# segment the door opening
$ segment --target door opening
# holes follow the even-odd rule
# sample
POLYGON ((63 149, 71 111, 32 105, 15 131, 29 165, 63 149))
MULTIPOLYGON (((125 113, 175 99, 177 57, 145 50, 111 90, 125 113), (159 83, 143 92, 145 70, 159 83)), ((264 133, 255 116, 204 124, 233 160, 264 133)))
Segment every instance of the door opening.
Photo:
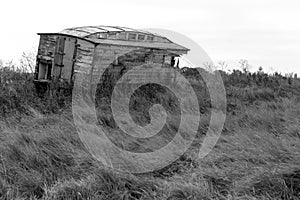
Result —
POLYGON ((39 60, 38 63, 39 63, 38 68, 38 80, 51 80, 52 66, 52 62, 50 61, 43 60, 39 60))

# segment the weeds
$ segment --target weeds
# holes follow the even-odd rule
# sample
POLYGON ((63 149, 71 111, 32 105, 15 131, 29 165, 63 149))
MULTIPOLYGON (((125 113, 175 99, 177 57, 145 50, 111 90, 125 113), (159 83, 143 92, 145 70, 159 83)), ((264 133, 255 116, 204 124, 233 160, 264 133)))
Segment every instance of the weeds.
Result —
MULTIPOLYGON (((296 75, 285 77, 277 73, 270 75, 264 73, 262 69, 255 73, 249 73, 245 67, 243 71, 236 70, 231 73, 221 72, 227 92, 227 117, 222 136, 211 153, 203 159, 199 160, 197 156, 202 137, 205 133, 207 124, 205 120, 200 124, 199 135, 187 153, 170 165, 156 172, 137 175, 128 174, 106 169, 93 158, 85 148, 78 137, 70 109, 70 95, 63 94, 57 90, 50 91, 45 97, 37 97, 32 80, 32 75, 3 65, 0 69, 0 111, 1 115, 0 124, 0 199, 9 199, 114 199, 131 200, 140 199, 175 200, 184 199, 188 200, 211 199, 299 199, 300 193, 300 114, 300 82, 296 75)), ((184 68, 181 72, 189 80, 199 97, 203 115, 209 118, 210 103, 200 76, 195 69, 184 68)), ((134 115, 138 114, 136 121, 142 124, 149 122, 149 117, 138 102, 149 103, 147 92, 138 91, 135 101, 131 101, 134 115)), ((101 122, 114 129, 115 125, 110 115, 105 112, 101 117, 101 122)), ((172 112, 173 106, 168 99, 164 99, 160 90, 155 97, 163 100, 172 112)))

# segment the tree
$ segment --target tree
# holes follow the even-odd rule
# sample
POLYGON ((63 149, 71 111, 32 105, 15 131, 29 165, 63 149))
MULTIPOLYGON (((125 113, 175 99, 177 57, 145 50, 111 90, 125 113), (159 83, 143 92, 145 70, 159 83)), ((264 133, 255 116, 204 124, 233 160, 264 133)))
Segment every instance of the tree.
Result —
POLYGON ((248 73, 250 69, 250 66, 247 60, 243 59, 242 58, 239 62, 241 70, 245 73, 248 73))
POLYGON ((224 71, 228 68, 228 64, 224 61, 220 61, 219 63, 218 61, 217 67, 218 69, 224 71))
POLYGON ((35 66, 36 60, 35 55, 37 54, 33 51, 26 51, 28 52, 23 52, 20 60, 20 69, 21 67, 22 71, 27 72, 34 73, 35 66))

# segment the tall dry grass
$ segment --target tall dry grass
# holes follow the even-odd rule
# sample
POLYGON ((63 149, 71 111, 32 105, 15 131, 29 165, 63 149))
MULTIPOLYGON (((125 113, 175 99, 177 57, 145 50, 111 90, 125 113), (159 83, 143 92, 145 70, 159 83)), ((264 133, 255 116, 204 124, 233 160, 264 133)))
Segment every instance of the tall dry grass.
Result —
MULTIPOLYGON (((158 171, 151 173, 136 175, 118 172, 104 167, 93 158, 80 141, 73 120, 68 98, 52 92, 46 97, 37 97, 34 91, 31 75, 6 68, 1 71, 0 97, 1 101, 0 110, 1 115, 0 126, 0 199, 118 199, 129 200, 140 199, 175 200, 184 199, 188 200, 213 199, 299 199, 300 193, 300 86, 298 78, 290 80, 279 75, 251 74, 247 72, 222 73, 227 93, 227 119, 220 139, 211 153, 203 159, 199 159, 197 155, 202 137, 205 133, 209 120, 210 103, 206 96, 199 101, 203 116, 199 129, 199 135, 187 153, 170 165, 158 171)), ((190 79, 196 92, 200 96, 205 93, 202 85, 197 85, 198 76, 195 71, 187 70, 183 74, 190 79)), ((137 121, 144 124, 148 119, 147 113, 137 104, 134 113, 140 116, 137 121)), ((112 117, 108 114, 101 116, 102 124, 110 125, 113 131, 112 117)), ((146 93, 142 93, 141 101, 146 102, 146 93)))

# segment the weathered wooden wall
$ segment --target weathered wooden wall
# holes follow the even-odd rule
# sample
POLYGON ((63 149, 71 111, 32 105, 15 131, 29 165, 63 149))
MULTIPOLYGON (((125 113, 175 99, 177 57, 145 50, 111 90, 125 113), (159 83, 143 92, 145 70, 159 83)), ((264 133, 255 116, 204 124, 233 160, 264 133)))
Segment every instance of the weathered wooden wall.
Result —
POLYGON ((97 83, 98 80, 99 82, 100 74, 102 74, 103 73, 105 69, 109 67, 110 64, 114 63, 114 61, 118 59, 118 57, 130 52, 131 52, 138 49, 137 48, 131 47, 118 46, 108 45, 98 45, 95 50, 94 64, 92 72, 93 74, 92 83, 97 83))
POLYGON ((76 60, 74 66, 74 70, 75 74, 78 73, 82 73, 89 74, 92 67, 94 56, 95 45, 92 43, 84 40, 78 39, 77 44, 76 56, 76 60))
POLYGON ((179 53, 175 51, 158 50, 132 47, 121 46, 109 45, 101 45, 101 44, 96 47, 94 56, 94 60, 91 72, 92 76, 91 83, 95 84, 99 81, 100 75, 112 64, 114 64, 114 68, 109 68, 112 73, 117 72, 121 70, 116 61, 119 60, 119 62, 127 63, 131 66, 141 65, 147 63, 154 63, 163 65, 172 56, 178 55, 179 53))
POLYGON ((92 64, 94 55, 94 49, 95 45, 92 43, 81 39, 77 39, 76 50, 75 52, 73 48, 67 52, 64 52, 69 49, 64 46, 62 50, 64 54, 62 58, 61 64, 68 64, 68 69, 55 65, 58 61, 55 58, 56 51, 58 51, 57 46, 57 41, 58 37, 65 37, 67 41, 72 41, 76 38, 50 34, 48 35, 40 35, 40 39, 37 56, 38 59, 47 60, 52 62, 52 75, 56 77, 62 72, 61 76, 69 78, 73 72, 72 73, 72 69, 76 73, 80 72, 89 73, 91 69, 92 64), (73 50, 76 54, 75 58, 74 69, 70 68, 70 64, 73 60, 73 50), (65 63, 68 61, 69 63, 65 63))
MULTIPOLYGON (((99 44, 93 51, 93 48, 87 46, 83 49, 82 45, 78 54, 82 54, 76 63, 76 67, 83 67, 79 70, 84 73, 85 88, 89 90, 94 94, 96 90, 98 84, 105 80, 112 83, 116 81, 121 76, 123 72, 127 70, 131 67, 142 65, 148 62, 151 63, 155 63, 159 66, 164 67, 164 61, 172 55, 178 55, 177 52, 170 52, 159 50, 153 50, 142 48, 131 47, 111 45, 103 45, 99 44), (86 57, 84 59, 82 55, 86 57), (93 61, 91 58, 93 55, 93 61), (81 62, 86 61, 83 63, 81 62)), ((167 74, 161 74, 162 77, 166 76, 167 77, 171 75, 167 74)))
POLYGON ((55 52, 56 45, 56 41, 57 37, 56 35, 40 35, 40 40, 38 50, 38 55, 37 53, 38 58, 40 58, 48 60, 53 60, 55 52))
MULTIPOLYGON (((72 82, 76 79, 76 74, 80 73, 84 76, 83 83, 86 87, 94 87, 98 84, 102 74, 106 69, 110 70, 110 74, 115 74, 118 76, 120 72, 124 67, 124 63, 130 63, 126 66, 140 65, 148 62, 153 63, 161 64, 163 67, 163 63, 167 61, 165 60, 170 60, 171 54, 178 55, 182 52, 170 52, 159 50, 128 46, 114 45, 101 44, 95 45, 95 44, 85 40, 77 38, 75 54, 76 52, 74 67, 73 69, 69 68, 67 70, 73 70, 72 82), (120 65, 116 62, 119 60, 123 61, 123 65, 120 65), (114 67, 109 67, 112 63, 114 67)), ((53 75, 57 76, 56 72, 59 68, 59 66, 56 66, 54 61, 55 59, 55 54, 57 50, 57 38, 62 36, 56 35, 40 35, 40 42, 38 50, 38 58, 42 59, 51 60, 53 64, 52 69, 53 75)), ((72 58, 70 57, 70 63, 72 58)))
POLYGON ((140 65, 149 62, 158 63, 163 64, 163 55, 156 51, 150 52, 143 48, 129 47, 124 46, 104 45, 99 44, 96 48, 93 66, 91 80, 92 84, 97 84, 101 77, 101 75, 106 69, 110 70, 110 74, 114 74, 118 75, 122 69, 122 66, 118 65, 118 62, 127 63, 131 66, 140 65), (114 64, 114 67, 108 67, 112 64, 114 64))

